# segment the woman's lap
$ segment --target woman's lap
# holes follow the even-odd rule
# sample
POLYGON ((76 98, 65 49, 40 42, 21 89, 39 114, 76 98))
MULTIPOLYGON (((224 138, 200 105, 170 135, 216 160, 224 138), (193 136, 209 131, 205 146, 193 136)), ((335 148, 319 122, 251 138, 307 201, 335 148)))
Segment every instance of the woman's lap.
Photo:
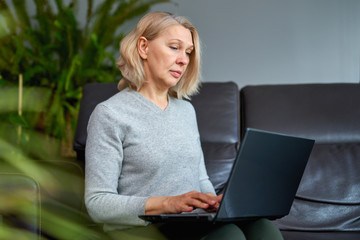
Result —
POLYGON ((238 224, 199 224, 195 223, 189 224, 182 223, 166 224, 152 224, 145 227, 137 227, 125 230, 109 232, 110 239, 117 240, 123 239, 125 240, 129 239, 138 240, 174 240, 187 239, 215 240, 219 239, 258 240, 264 239, 271 240, 283 239, 279 230, 272 222, 266 219, 260 219, 260 220, 238 224))
POLYGON ((283 238, 280 231, 274 223, 267 219, 258 219, 260 220, 249 222, 250 223, 239 224, 239 226, 242 230, 244 233, 246 237, 246 239, 253 240, 282 240, 283 238))

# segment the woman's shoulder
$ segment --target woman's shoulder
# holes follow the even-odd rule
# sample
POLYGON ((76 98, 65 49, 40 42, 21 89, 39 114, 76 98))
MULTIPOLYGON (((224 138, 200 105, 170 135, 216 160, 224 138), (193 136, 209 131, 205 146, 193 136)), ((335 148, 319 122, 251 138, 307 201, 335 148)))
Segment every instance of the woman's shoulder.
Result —
POLYGON ((189 100, 185 99, 171 98, 172 101, 175 106, 176 104, 176 106, 188 109, 194 109, 193 105, 192 104, 189 100))
POLYGON ((110 116, 116 117, 114 116, 119 116, 119 112, 123 114, 127 112, 126 108, 127 109, 129 105, 128 103, 132 101, 130 95, 127 91, 123 90, 108 98, 107 100, 106 100, 102 102, 98 103, 94 110, 94 114, 110 116))
POLYGON ((127 103, 132 101, 131 92, 131 91, 130 91, 126 89, 120 91, 106 100, 98 104, 99 106, 103 106, 109 109, 118 109, 127 105, 127 103))
POLYGON ((192 104, 189 100, 182 99, 172 98, 172 105, 174 105, 178 112, 181 112, 181 114, 189 114, 191 116, 195 115, 195 109, 192 104))

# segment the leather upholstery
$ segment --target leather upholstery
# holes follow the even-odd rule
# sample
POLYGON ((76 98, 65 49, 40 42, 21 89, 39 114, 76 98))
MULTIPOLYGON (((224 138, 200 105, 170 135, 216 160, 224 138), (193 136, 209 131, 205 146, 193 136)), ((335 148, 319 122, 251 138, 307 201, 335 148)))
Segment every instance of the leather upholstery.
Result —
POLYGON ((248 86, 242 89, 241 94, 241 130, 243 134, 246 127, 256 126, 261 129, 265 129, 297 135, 314 139, 319 143, 360 142, 360 127, 359 129, 360 109, 355 106, 360 100, 360 84, 301 84, 299 85, 276 85, 248 86))
POLYGON ((320 232, 306 231, 302 232, 296 231, 282 231, 282 234, 285 240, 358 240, 359 238, 359 232, 348 232, 342 231, 336 232, 332 231, 326 232, 320 232))
POLYGON ((73 145, 75 150, 77 154, 77 159, 83 162, 85 158, 85 149, 87 134, 87 129, 88 121, 92 112, 98 103, 106 100, 118 92, 117 85, 116 81, 113 83, 92 83, 86 84, 83 88, 83 93, 82 99, 80 103, 80 107, 78 116, 78 120, 73 145))
POLYGON ((201 88, 198 95, 194 96, 191 101, 196 111, 199 130, 208 174, 217 192, 218 193, 222 192, 223 189, 228 177, 236 155, 236 151, 239 141, 240 128, 239 109, 239 94, 237 85, 232 82, 226 82, 222 83, 204 83, 201 88))
MULTIPOLYGON (((360 106, 360 84, 302 84, 300 85, 273 85, 251 86, 246 87, 241 90, 241 132, 250 127, 307 137, 317 140, 311 155, 289 215, 275 222, 284 230, 319 231, 360 231, 360 124, 360 106)), ((304 238, 297 238, 295 233, 286 234, 291 237, 285 239, 325 239, 319 234, 310 238, 303 235, 304 238)), ((353 234, 353 238, 325 238, 328 239, 360 239, 359 233, 353 234)))
POLYGON ((27 239, 39 239, 41 230, 40 206, 40 194, 39 187, 35 180, 28 176, 17 173, 8 173, 2 172, 0 175, 0 202, 2 203, 0 209, 0 228, 6 226, 14 228, 19 228, 27 231, 30 233, 27 239))
POLYGON ((239 142, 240 127, 239 122, 239 97, 238 88, 236 84, 232 82, 214 83, 208 82, 210 83, 203 83, 198 94, 192 97, 191 101, 196 111, 197 115, 199 131, 200 133, 202 142, 210 142, 235 143, 239 142))

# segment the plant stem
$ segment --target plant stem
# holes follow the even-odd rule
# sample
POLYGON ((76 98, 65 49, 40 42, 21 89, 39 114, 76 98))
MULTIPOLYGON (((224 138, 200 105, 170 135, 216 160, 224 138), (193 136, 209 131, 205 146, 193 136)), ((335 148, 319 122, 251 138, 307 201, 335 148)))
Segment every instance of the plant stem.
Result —
MULTIPOLYGON (((22 114, 22 105, 23 89, 23 75, 21 74, 19 74, 19 85, 18 102, 18 114, 21 118, 22 114)), ((18 145, 20 142, 22 130, 22 126, 20 124, 18 127, 18 145)))

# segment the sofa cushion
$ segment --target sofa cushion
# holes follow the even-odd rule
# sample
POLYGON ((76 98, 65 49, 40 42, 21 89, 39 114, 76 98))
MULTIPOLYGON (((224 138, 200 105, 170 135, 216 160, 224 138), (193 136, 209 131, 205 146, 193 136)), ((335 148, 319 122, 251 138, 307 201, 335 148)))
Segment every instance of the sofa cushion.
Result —
POLYGON ((359 161, 360 157, 360 144, 320 144, 315 145, 301 182, 289 215, 276 221, 277 225, 282 229, 294 230, 343 231, 360 231, 360 173, 359 161))
POLYGON ((280 228, 288 230, 335 231, 360 231, 360 168, 360 108, 355 105, 360 102, 360 84, 301 84, 299 85, 273 85, 251 86, 246 87, 241 90, 241 130, 242 134, 248 126, 249 127, 289 134, 315 139, 315 145, 302 179, 289 215, 276 221, 280 228))
MULTIPOLYGON (((360 205, 360 168, 358 167, 360 163, 360 143, 351 143, 347 144, 316 144, 312 152, 311 157, 297 193, 297 197, 306 200, 317 202, 330 203, 348 205, 360 205), (331 182, 331 186, 327 184, 331 182)), ((360 216, 360 212, 358 212, 358 216, 360 216)))
POLYGON ((283 231, 281 232, 284 238, 284 240, 356 240, 360 239, 360 232, 332 232, 334 231, 328 232, 311 232, 291 231, 283 231))
POLYGON ((217 193, 218 194, 222 193, 225 185, 227 181, 236 156, 237 150, 237 145, 232 143, 210 143, 206 142, 202 143, 202 147, 204 154, 205 162, 207 170, 210 180, 214 186, 217 193))

